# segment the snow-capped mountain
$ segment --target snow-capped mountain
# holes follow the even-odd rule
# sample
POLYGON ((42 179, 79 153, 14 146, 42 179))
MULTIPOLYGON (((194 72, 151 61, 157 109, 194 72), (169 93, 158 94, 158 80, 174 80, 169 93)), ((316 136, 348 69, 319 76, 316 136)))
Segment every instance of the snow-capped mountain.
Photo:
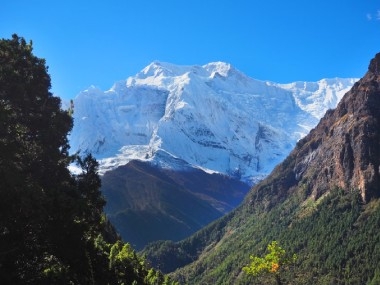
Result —
POLYGON ((100 160, 101 173, 136 159, 148 161, 165 168, 197 167, 209 172, 217 172, 237 177, 246 182, 252 182, 265 176, 281 161, 286 157, 299 139, 305 135, 316 125, 327 109, 335 107, 343 95, 355 83, 356 79, 324 79, 317 82, 298 82, 287 84, 279 84, 252 79, 234 68, 230 64, 219 62, 210 63, 203 66, 181 66, 159 62, 153 62, 137 74, 124 81, 117 82, 111 89, 105 92, 93 87, 80 93, 74 100, 74 128, 70 137, 72 151, 89 151, 100 160))

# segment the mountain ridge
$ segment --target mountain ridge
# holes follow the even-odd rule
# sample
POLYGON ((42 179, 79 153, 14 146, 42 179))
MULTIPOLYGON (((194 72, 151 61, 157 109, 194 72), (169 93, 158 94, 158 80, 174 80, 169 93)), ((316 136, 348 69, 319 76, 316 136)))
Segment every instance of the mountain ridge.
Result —
MULTIPOLYGON (((252 188, 240 206, 222 218, 188 238, 178 243, 159 243, 149 246, 145 252, 154 265, 159 260, 166 260, 166 264, 160 263, 162 267, 181 283, 188 284, 250 284, 254 281, 242 273, 242 269, 249 261, 249 253, 263 253, 266 245, 272 240, 276 240, 285 245, 286 251, 297 253, 298 259, 293 268, 279 272, 283 284, 379 284, 379 250, 378 243, 380 235, 377 229, 380 221, 380 175, 379 171, 380 151, 380 75, 377 68, 380 64, 380 52, 371 62, 367 73, 343 97, 336 109, 327 111, 319 123, 309 134, 299 141, 293 151, 264 179, 252 188), (177 260, 181 268, 176 267, 177 260)), ((268 275, 256 280, 259 284, 270 284, 272 278, 268 275)))
POLYGON ((141 249, 149 243, 159 240, 168 240, 177 241, 187 237, 216 219, 234 209, 244 198, 250 187, 239 180, 218 174, 209 174, 193 168, 180 171, 160 168, 145 162, 135 160, 106 173, 102 176, 102 192, 107 201, 105 208, 108 218, 116 227, 123 240, 130 243, 137 249, 141 249))
POLYGON ((123 238, 140 248, 153 241, 164 239, 178 240, 190 235, 204 226, 235 208, 244 198, 236 189, 245 189, 242 193, 247 193, 247 184, 252 185, 263 179, 291 150, 299 139, 305 135, 317 122, 323 111, 334 106, 354 79, 324 79, 317 82, 297 82, 286 85, 256 80, 248 77, 228 63, 216 62, 200 66, 181 66, 155 61, 127 80, 116 82, 111 89, 105 92, 93 87, 79 94, 74 103, 74 127, 70 140, 73 149, 92 152, 100 161, 100 173, 102 177, 102 190, 108 202, 106 212, 123 238), (179 212, 177 206, 187 199, 197 205, 203 205, 199 213, 193 213, 191 208, 185 207, 179 212), (197 183, 198 190, 182 184, 185 174, 197 183), (142 193, 157 199, 150 199, 151 207, 135 208, 136 203, 147 204, 142 193), (165 228, 178 229, 160 233, 157 229, 158 224, 165 228), (216 193, 208 192, 208 185, 214 185, 216 193), (136 161, 144 162, 137 168, 143 171, 136 172, 136 161), (224 179, 229 182, 222 187, 219 182, 224 179), (181 194, 174 199, 174 188, 181 194), (168 180, 164 184, 158 181, 164 177, 168 180), (135 177, 139 177, 142 182, 136 181, 135 177), (238 185, 237 180, 245 184, 238 185), (193 214, 195 219, 188 219, 193 214))
POLYGON ((74 100, 75 106, 74 117, 75 123, 70 138, 72 151, 91 152, 99 159, 102 173, 135 159, 161 164, 156 154, 164 152, 169 156, 181 159, 192 166, 211 172, 216 172, 237 177, 251 184, 265 177, 275 165, 283 159, 299 139, 305 135, 316 123, 324 110, 333 107, 347 89, 354 83, 356 79, 331 79, 314 83, 314 90, 309 91, 306 87, 313 84, 309 83, 299 88, 300 83, 287 85, 261 81, 248 77, 229 64, 221 62, 210 63, 202 66, 181 66, 155 61, 134 76, 114 84, 112 88, 105 92, 93 87, 80 93, 74 100), (320 98, 319 107, 314 109, 311 99, 320 98), (265 140, 259 136, 264 133, 268 134, 265 140))

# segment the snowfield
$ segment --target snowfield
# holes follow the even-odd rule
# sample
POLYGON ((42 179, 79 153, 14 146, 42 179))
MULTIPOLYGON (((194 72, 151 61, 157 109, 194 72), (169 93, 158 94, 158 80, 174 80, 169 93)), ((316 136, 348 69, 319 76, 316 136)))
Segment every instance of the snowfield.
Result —
POLYGON ((176 169, 195 167, 211 173, 216 172, 236 177, 248 183, 254 183, 269 174, 276 164, 282 161, 293 148, 298 140, 304 136, 316 125, 327 109, 334 108, 342 97, 358 79, 353 78, 345 79, 323 79, 317 82, 297 82, 286 84, 280 84, 256 80, 245 75, 225 62, 215 62, 200 66, 181 66, 160 62, 153 62, 136 75, 116 83, 108 92, 92 87, 78 94, 74 101, 74 128, 70 136, 71 151, 91 152, 99 161, 101 174, 135 159, 148 161, 160 167, 176 169))

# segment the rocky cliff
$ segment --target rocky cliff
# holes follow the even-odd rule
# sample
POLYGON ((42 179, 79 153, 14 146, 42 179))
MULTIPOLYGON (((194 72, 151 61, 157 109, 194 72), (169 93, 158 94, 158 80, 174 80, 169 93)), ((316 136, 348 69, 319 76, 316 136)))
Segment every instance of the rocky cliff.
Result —
POLYGON ((380 161, 380 81, 380 53, 371 60, 368 71, 362 79, 358 81, 342 99, 335 110, 329 110, 316 128, 312 130, 308 136, 299 141, 291 156, 295 158, 294 174, 297 181, 303 181, 313 197, 317 198, 333 187, 339 187, 345 189, 355 189, 359 190, 364 201, 368 201, 372 196, 379 196, 380 171, 379 167, 380 161))

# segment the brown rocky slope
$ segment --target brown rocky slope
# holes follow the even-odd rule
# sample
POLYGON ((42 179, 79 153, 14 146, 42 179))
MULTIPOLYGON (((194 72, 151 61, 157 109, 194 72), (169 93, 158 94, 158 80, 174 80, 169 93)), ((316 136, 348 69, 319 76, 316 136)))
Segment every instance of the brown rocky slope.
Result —
POLYGON ((320 122, 308 135, 298 142, 295 148, 283 163, 277 166, 269 177, 256 186, 247 197, 246 201, 252 204, 256 201, 264 199, 268 199, 268 204, 272 204, 279 200, 274 197, 283 198, 297 186, 302 185, 306 195, 316 200, 336 187, 348 190, 359 190, 365 203, 373 197, 380 196, 379 184, 380 180, 380 52, 371 61, 367 73, 345 94, 335 110, 328 110, 320 122))
POLYGON ((380 131, 380 52, 370 62, 368 71, 362 79, 356 83, 350 91, 346 93, 334 111, 328 111, 317 127, 306 137, 300 142, 294 152, 296 156, 294 171, 297 180, 306 179, 313 182, 309 186, 312 195, 317 198, 327 190, 335 186, 345 189, 355 189, 359 190, 364 201, 368 201, 371 197, 380 195, 378 187, 380 180, 380 131))

